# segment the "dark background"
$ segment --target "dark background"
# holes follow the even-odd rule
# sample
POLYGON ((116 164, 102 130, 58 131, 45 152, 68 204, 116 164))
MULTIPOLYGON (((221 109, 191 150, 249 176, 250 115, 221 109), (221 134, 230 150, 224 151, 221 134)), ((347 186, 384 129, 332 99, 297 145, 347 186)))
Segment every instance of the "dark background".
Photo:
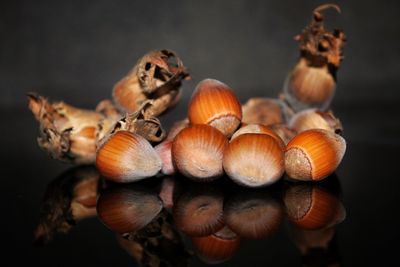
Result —
MULTIPOLYGON (((166 128, 175 120, 185 116, 188 99, 196 83, 204 78, 216 78, 232 86, 242 102, 253 96, 277 96, 281 89, 285 76, 295 63, 298 55, 297 45, 293 38, 311 20, 311 11, 322 1, 139 1, 0 1, 0 98, 3 177, 2 194, 2 238, 11 250, 8 254, 18 265, 24 261, 50 266, 107 265, 129 266, 133 264, 130 258, 116 246, 113 235, 96 220, 85 222, 68 236, 63 236, 47 248, 33 248, 30 243, 32 230, 37 220, 40 201, 47 184, 69 166, 50 159, 36 146, 37 125, 27 108, 25 94, 31 90, 55 100, 62 100, 79 107, 94 108, 97 102, 110 96, 113 85, 131 69, 139 57, 151 50, 168 48, 176 51, 191 71, 194 80, 184 83, 183 99, 175 110, 161 118, 166 128)), ((399 179, 397 170, 400 141, 399 107, 400 32, 399 15, 400 5, 399 1, 337 1, 343 11, 339 16, 333 11, 327 11, 328 26, 344 29, 348 40, 344 49, 345 59, 338 74, 338 86, 333 108, 344 124, 349 149, 338 171, 344 193, 344 202, 349 215, 339 228, 339 245, 344 265, 378 265, 398 259, 395 248, 399 237, 397 213, 399 179)), ((238 265, 247 261, 253 265, 291 265, 299 263, 298 255, 282 234, 262 243, 256 241, 235 258, 238 265)))
MULTIPOLYGON (((1 84, 0 106, 5 107, 22 107, 25 103, 24 92, 33 90, 55 99, 61 99, 80 106, 93 107, 99 100, 109 97, 112 86, 131 69, 139 57, 154 49, 168 48, 176 51, 193 73, 193 82, 185 84, 185 100, 189 96, 195 83, 204 78, 210 77, 220 79, 233 87, 242 100, 254 95, 275 96, 281 88, 285 76, 294 64, 298 54, 296 42, 291 39, 310 21, 312 9, 324 2, 320 1, 158 1, 98 1, 2 1, 0 5, 0 59, 1 84)), ((335 104, 373 100, 377 101, 396 100, 400 95, 396 87, 399 83, 398 72, 400 65, 400 30, 398 20, 400 4, 396 1, 338 1, 342 9, 342 14, 338 15, 332 10, 327 12, 328 25, 344 29, 348 39, 345 49, 345 60, 338 75, 339 83, 335 104)))

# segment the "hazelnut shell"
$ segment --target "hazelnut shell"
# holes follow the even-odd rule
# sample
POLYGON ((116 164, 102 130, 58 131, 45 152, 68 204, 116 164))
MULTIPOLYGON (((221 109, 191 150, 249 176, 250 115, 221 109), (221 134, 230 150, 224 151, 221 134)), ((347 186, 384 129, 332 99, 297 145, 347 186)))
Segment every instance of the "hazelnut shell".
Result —
POLYGON ((285 154, 285 169, 288 176, 293 179, 298 180, 308 181, 312 180, 317 181, 325 178, 334 172, 340 163, 345 153, 346 147, 346 142, 342 137, 329 131, 320 129, 313 129, 300 133, 289 142, 285 154))
POLYGON ((227 147, 224 152, 223 165, 226 174, 235 182, 241 185, 252 187, 256 187, 265 186, 274 183, 282 177, 284 170, 284 151, 280 143, 277 142, 275 138, 265 134, 248 134, 243 134, 234 139, 227 147))
POLYGON ((240 124, 242 117, 242 113, 241 106, 239 101, 231 89, 225 84, 219 81, 212 79, 205 79, 198 84, 192 95, 189 105, 188 114, 189 120, 191 124, 208 124, 218 129, 226 136, 230 137, 240 124))
POLYGON ((172 155, 173 161, 179 172, 185 176, 195 180, 209 181, 217 178, 223 175, 222 161, 224 149, 228 143, 227 138, 219 131, 208 125, 193 125, 182 130, 175 138, 172 144, 172 155))
POLYGON ((162 163, 160 158, 148 141, 141 136, 127 131, 118 131, 109 137, 97 151, 96 161, 96 165, 101 174, 105 176, 109 180, 116 182, 132 182, 156 175, 161 169, 162 163))

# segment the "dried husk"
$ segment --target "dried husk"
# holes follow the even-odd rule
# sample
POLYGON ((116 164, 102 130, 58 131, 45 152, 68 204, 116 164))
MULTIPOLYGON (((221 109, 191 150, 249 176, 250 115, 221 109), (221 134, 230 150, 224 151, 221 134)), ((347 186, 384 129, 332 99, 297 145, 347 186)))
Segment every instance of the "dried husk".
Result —
POLYGON ((284 89, 284 99, 293 110, 298 111, 309 108, 318 108, 322 110, 328 109, 336 88, 336 73, 342 61, 343 57, 342 50, 346 39, 343 31, 336 29, 332 31, 325 28, 324 23, 324 17, 321 12, 331 7, 340 13, 340 8, 334 4, 325 4, 316 8, 313 12, 313 18, 310 24, 306 26, 302 33, 294 38, 299 42, 300 58, 293 70, 288 76, 285 82, 284 89))
POLYGON ((39 123, 40 132, 38 139, 39 146, 54 158, 65 162, 69 162, 75 164, 91 164, 95 162, 96 154, 96 149, 110 136, 117 131, 124 130, 141 135, 150 142, 159 142, 164 139, 165 133, 158 119, 150 115, 147 111, 153 107, 153 101, 145 101, 137 112, 121 115, 118 110, 110 100, 103 100, 97 106, 95 111, 76 108, 63 102, 50 102, 44 97, 34 94, 28 94, 29 103, 29 107, 39 123))
POLYGON ((103 117, 99 122, 98 126, 98 130, 96 136, 96 147, 97 147, 100 140, 101 140, 113 130, 116 124, 123 116, 116 107, 112 101, 107 99, 107 100, 100 101, 96 107, 96 112, 100 113, 103 117))
POLYGON ((337 69, 338 69, 343 58, 342 50, 346 39, 342 30, 334 29, 332 33, 324 27, 324 17, 321 12, 329 8, 333 8, 340 13, 340 9, 337 5, 331 4, 326 4, 318 7, 313 11, 313 19, 310 24, 311 25, 306 26, 302 33, 296 36, 295 40, 299 41, 300 53, 301 57, 305 58, 308 64, 316 67, 328 64, 337 69))
POLYGON ((99 147, 112 135, 116 132, 121 131, 130 131, 128 132, 139 134, 150 142, 160 142, 164 139, 166 135, 165 131, 162 127, 161 123, 159 119, 149 114, 152 114, 147 110, 152 109, 154 101, 149 100, 144 102, 140 108, 135 112, 131 113, 127 113, 115 123, 110 127, 109 121, 105 120, 101 121, 100 127, 103 129, 108 129, 108 132, 102 131, 100 136, 98 136, 98 142, 97 146, 99 147))
POLYGON ((95 111, 80 109, 67 104, 63 102, 50 102, 44 97, 34 94, 28 94, 29 107, 39 123, 40 134, 37 140, 40 147, 46 151, 54 158, 59 160, 76 164, 90 164, 95 161, 96 143, 96 138, 99 123, 103 116, 95 111))
POLYGON ((132 70, 114 86, 113 93, 114 100, 121 111, 130 113, 138 111, 146 100, 152 100, 153 104, 150 108, 146 110, 148 116, 157 116, 176 104, 181 96, 180 90, 182 79, 189 79, 189 75, 182 62, 175 52, 168 50, 153 51, 145 55, 140 59, 132 70))

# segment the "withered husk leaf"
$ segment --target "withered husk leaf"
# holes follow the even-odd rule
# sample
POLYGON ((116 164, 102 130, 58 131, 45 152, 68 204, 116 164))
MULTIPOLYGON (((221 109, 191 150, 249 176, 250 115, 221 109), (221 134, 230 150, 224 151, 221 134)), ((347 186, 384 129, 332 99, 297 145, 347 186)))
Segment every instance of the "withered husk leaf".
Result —
POLYGON ((39 146, 50 154, 54 158, 62 161, 71 162, 77 164, 89 164, 94 162, 96 149, 95 145, 96 141, 96 134, 99 122, 104 116, 96 112, 77 108, 69 105, 63 102, 55 102, 51 103, 44 97, 32 93, 28 95, 29 107, 39 123, 40 130, 38 140, 39 146))
POLYGON ((189 75, 182 62, 175 52, 168 50, 159 50, 150 52, 141 58, 130 72, 114 86, 113 93, 114 100, 122 111, 131 113, 137 111, 143 104, 147 100, 153 100, 153 105, 148 110, 150 116, 158 116, 166 110, 176 104, 180 97, 180 90, 182 79, 189 79, 189 75))
POLYGON ((100 102, 99 103, 96 108, 96 112, 102 114, 103 118, 99 121, 97 134, 96 135, 96 147, 97 149, 98 145, 101 141, 106 136, 113 130, 117 123, 123 116, 112 102, 112 101, 108 100, 104 100, 100 102))
POLYGON ((105 134, 99 139, 98 146, 99 148, 107 139, 107 138, 116 132, 122 130, 127 131, 138 134, 142 136, 146 139, 151 142, 158 142, 162 141, 165 137, 165 132, 158 118, 151 116, 147 111, 152 108, 153 101, 147 100, 142 105, 136 112, 126 114, 111 128, 109 132, 105 134))
POLYGON ((335 70, 339 67, 343 57, 342 50, 346 39, 343 31, 336 29, 332 31, 327 30, 324 26, 324 17, 321 12, 329 8, 333 8, 340 13, 340 7, 334 4, 325 4, 316 8, 313 12, 313 18, 310 24, 306 26, 302 33, 296 36, 295 40, 299 41, 301 56, 306 59, 308 64, 315 67, 319 67, 328 65, 335 70))
POLYGON ((68 170, 59 177, 52 181, 47 187, 40 209, 39 222, 34 232, 34 240, 35 244, 40 245, 45 244, 52 240, 57 233, 66 233, 80 220, 88 217, 95 216, 96 212, 95 207, 95 202, 98 194, 99 180, 100 175, 94 166, 80 166, 68 170))

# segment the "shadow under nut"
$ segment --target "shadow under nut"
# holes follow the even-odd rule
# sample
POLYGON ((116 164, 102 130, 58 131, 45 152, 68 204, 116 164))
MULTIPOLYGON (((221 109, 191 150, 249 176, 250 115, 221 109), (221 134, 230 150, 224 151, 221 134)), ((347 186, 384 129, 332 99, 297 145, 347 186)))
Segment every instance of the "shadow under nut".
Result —
POLYGON ((240 124, 242 117, 242 112, 240 102, 230 87, 216 79, 205 79, 198 83, 195 90, 192 95, 189 103, 188 116, 190 123, 195 124, 208 124, 220 130, 225 136, 230 137, 240 124))

